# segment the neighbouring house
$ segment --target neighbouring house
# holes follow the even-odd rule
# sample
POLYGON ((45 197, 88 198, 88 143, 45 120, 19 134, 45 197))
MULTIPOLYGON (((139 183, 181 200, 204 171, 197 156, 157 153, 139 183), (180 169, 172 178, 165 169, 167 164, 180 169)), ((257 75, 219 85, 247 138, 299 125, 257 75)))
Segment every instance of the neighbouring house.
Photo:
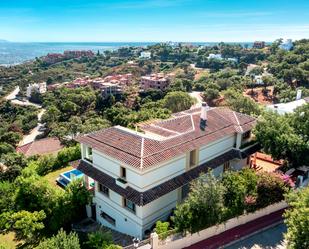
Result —
POLYGON ((152 74, 147 76, 143 76, 141 77, 140 86, 142 90, 145 90, 153 88, 153 89, 164 90, 168 87, 169 83, 170 82, 168 78, 163 75, 165 74, 159 73, 155 74, 152 74))
POLYGON ((76 163, 75 168, 86 174, 84 178, 91 177, 95 182, 93 202, 95 206, 95 216, 97 221, 103 225, 127 234, 141 238, 150 232, 157 220, 164 220, 168 218, 177 204, 182 202, 189 192, 189 184, 201 174, 207 172, 212 169, 214 175, 218 176, 226 170, 239 170, 249 164, 250 155, 256 152, 259 148, 257 143, 252 142, 251 131, 256 121, 253 117, 235 112, 226 108, 208 108, 204 102, 201 107, 174 114, 172 118, 165 120, 148 122, 140 125, 138 131, 119 126, 116 126, 81 136, 76 139, 81 145, 82 159, 76 163))
POLYGON ((296 100, 291 102, 275 104, 266 106, 267 109, 270 110, 274 111, 281 115, 287 114, 288 113, 292 113, 294 112, 296 108, 309 103, 309 97, 301 98, 302 91, 298 89, 297 93, 296 100))
POLYGON ((117 83, 123 85, 131 85, 133 82, 133 74, 129 73, 127 74, 119 74, 106 76, 103 80, 103 82, 110 82, 117 83))
POLYGON ((39 83, 29 84, 26 89, 26 94, 27 98, 30 98, 33 91, 36 91, 40 93, 41 94, 46 93, 47 89, 47 85, 46 82, 41 82, 43 83, 39 83))
POLYGON ((90 50, 86 50, 88 51, 80 50, 82 51, 64 51, 64 53, 63 54, 59 53, 50 53, 43 57, 42 58, 42 59, 45 63, 52 64, 65 60, 77 58, 86 57, 94 57, 95 54, 90 50))
POLYGON ((284 50, 289 51, 293 48, 293 44, 292 39, 287 39, 283 41, 279 46, 279 48, 284 50))
POLYGON ((48 90, 52 91, 61 87, 71 88, 75 89, 76 88, 90 86, 96 90, 102 90, 102 89, 106 92, 122 93, 122 86, 127 86, 132 84, 133 82, 133 75, 130 73, 126 74, 120 74, 107 76, 104 78, 99 77, 97 78, 91 78, 88 76, 81 78, 77 78, 71 82, 65 82, 61 84, 56 84, 50 85, 48 86, 48 90))
POLYGON ((221 54, 214 54, 213 53, 209 54, 210 55, 206 58, 210 59, 214 59, 221 60, 223 59, 221 54))
POLYGON ((103 97, 106 98, 111 95, 116 96, 114 95, 119 95, 123 93, 123 86, 118 83, 107 82, 103 82, 99 87, 100 90, 103 97))
POLYGON ((94 57, 95 55, 91 50, 87 50, 73 51, 75 50, 71 51, 70 50, 68 51, 64 51, 64 54, 63 54, 66 60, 67 59, 77 58, 84 57, 94 57))
POLYGON ((263 75, 254 75, 254 82, 259 85, 263 85, 264 84, 263 79, 263 75))
POLYGON ((53 137, 50 137, 46 138, 40 139, 21 146, 16 147, 16 152, 22 153, 23 154, 27 157, 35 155, 36 155, 57 154, 63 147, 63 146, 58 138, 53 137))
POLYGON ((145 51, 144 51, 140 53, 140 58, 145 59, 151 59, 151 52, 145 51))
POLYGON ((228 59, 227 57, 227 61, 231 61, 237 63, 238 63, 238 59, 233 57, 229 57, 228 59))
POLYGON ((265 41, 255 41, 253 44, 253 48, 260 49, 261 49, 265 47, 265 41))
POLYGON ((282 103, 271 105, 266 106, 267 109, 270 110, 274 111, 281 115, 283 115, 289 113, 293 113, 297 107, 299 107, 307 103, 309 103, 309 97, 306 98, 297 100, 286 103, 282 103))

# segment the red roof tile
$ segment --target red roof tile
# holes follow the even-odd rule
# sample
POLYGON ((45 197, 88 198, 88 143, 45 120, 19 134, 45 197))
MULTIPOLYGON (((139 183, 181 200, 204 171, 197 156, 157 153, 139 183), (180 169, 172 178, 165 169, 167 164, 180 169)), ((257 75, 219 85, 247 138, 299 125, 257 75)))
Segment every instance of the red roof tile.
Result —
POLYGON ((154 166, 161 162, 169 160, 186 152, 220 139, 228 135, 232 135, 238 132, 242 133, 252 128, 255 123, 255 119, 249 116, 232 111, 226 108, 213 108, 208 111, 208 117, 207 126, 205 131, 201 130, 199 126, 200 118, 200 107, 194 109, 174 114, 172 118, 161 121, 156 121, 140 126, 144 133, 137 132, 118 126, 113 127, 79 137, 77 141, 85 144, 119 161, 137 168, 144 169, 154 166))
POLYGON ((57 152, 63 148, 59 139, 57 138, 49 137, 51 138, 46 138, 38 140, 36 140, 32 142, 16 148, 16 152, 22 153, 26 156, 39 155, 48 154, 52 154, 57 152))

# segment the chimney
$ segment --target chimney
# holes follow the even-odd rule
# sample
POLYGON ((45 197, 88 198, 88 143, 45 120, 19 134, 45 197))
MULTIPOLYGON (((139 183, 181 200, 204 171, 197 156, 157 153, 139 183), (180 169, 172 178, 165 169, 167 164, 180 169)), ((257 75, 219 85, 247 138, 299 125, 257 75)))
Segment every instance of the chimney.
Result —
POLYGON ((302 90, 300 89, 297 90, 296 100, 300 100, 302 96, 302 90))
POLYGON ((203 101, 201 109, 200 122, 200 129, 204 131, 207 125, 207 111, 208 107, 205 101, 204 103, 203 101))

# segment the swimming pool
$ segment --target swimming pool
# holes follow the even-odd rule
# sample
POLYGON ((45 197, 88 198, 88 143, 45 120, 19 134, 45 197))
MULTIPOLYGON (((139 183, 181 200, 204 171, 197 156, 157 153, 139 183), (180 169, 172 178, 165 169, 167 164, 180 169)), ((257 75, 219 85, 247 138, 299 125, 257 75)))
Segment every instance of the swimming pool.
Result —
POLYGON ((76 169, 72 169, 72 170, 62 173, 61 173, 57 179, 57 181, 61 186, 66 187, 72 180, 81 178, 85 175, 82 172, 76 169))

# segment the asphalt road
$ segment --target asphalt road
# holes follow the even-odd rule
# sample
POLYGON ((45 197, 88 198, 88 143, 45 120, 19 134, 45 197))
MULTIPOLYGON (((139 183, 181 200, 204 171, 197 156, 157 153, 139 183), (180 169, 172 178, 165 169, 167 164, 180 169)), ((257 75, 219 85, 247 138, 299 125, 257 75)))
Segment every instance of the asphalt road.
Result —
POLYGON ((283 223, 278 225, 251 236, 230 246, 224 247, 226 249, 282 249, 286 248, 284 245, 283 239, 283 235, 286 231, 286 227, 283 223))

